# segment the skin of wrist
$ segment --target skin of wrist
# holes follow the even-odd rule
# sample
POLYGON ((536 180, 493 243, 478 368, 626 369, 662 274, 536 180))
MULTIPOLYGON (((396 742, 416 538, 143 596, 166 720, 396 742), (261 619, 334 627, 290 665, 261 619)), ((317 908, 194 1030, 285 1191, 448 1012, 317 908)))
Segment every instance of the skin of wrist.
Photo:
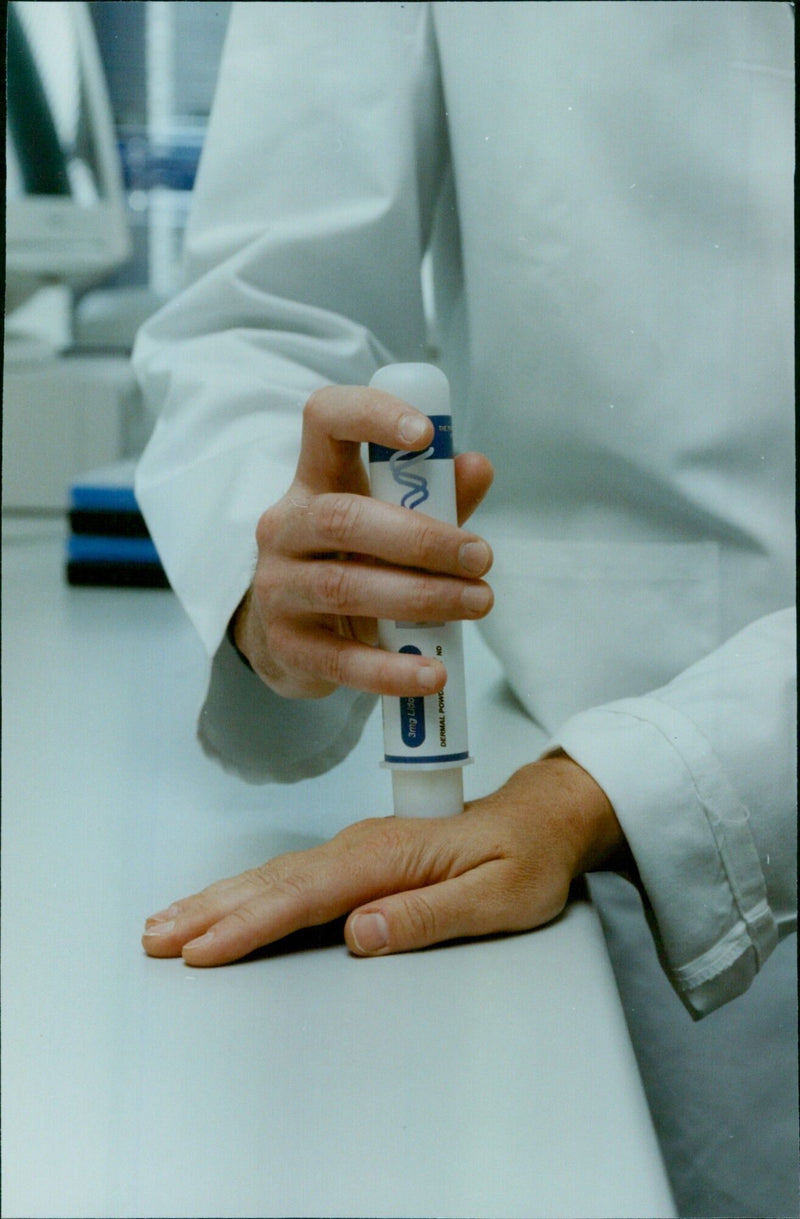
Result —
POLYGON ((534 765, 547 765, 557 770, 566 797, 565 806, 568 811, 564 817, 564 828, 572 842, 574 856, 573 877, 597 870, 618 871, 627 875, 634 870, 632 858, 622 829, 612 805, 606 794, 594 778, 560 748, 547 754, 534 765))

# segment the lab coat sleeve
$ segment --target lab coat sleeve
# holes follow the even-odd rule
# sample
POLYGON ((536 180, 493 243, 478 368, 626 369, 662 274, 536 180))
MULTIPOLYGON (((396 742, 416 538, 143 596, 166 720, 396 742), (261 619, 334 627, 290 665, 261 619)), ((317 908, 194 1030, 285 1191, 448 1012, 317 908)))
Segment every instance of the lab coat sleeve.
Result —
MULTIPOLYGON (((287 490, 296 467, 303 405, 312 391, 328 383, 365 384, 383 362, 424 358, 426 335, 419 270, 448 153, 428 6, 289 4, 234 5, 187 236, 186 289, 143 328, 134 350, 134 366, 157 424, 137 470, 136 493, 172 586, 214 660, 208 700, 200 721, 203 747, 253 780, 301 773, 294 711, 246 672, 225 638, 226 627, 252 577, 256 557, 255 528, 260 514, 287 490), (244 706, 254 727, 249 738, 239 722, 244 706), (295 732, 295 745, 285 751, 286 734, 295 732)), ((373 701, 344 690, 305 713, 312 720, 310 770, 335 762, 352 744, 373 701)))
POLYGON ((778 941, 796 927, 796 654, 794 610, 784 610, 756 621, 665 686, 647 696, 621 700, 572 716, 554 740, 603 787, 617 814, 635 860, 659 954, 673 985, 692 1015, 699 1018, 745 990, 778 941))

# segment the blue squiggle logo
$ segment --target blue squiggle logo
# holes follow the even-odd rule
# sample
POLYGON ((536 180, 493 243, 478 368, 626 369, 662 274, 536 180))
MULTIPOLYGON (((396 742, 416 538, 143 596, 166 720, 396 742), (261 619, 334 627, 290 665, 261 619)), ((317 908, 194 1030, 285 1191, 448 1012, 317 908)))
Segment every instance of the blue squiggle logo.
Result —
POLYGON ((397 451, 392 454, 389 464, 393 479, 398 485, 410 488, 401 500, 401 505, 413 510, 418 507, 428 499, 430 494, 427 479, 420 473, 413 468, 427 459, 434 453, 434 447, 430 446, 426 451, 410 453, 402 451, 397 451))

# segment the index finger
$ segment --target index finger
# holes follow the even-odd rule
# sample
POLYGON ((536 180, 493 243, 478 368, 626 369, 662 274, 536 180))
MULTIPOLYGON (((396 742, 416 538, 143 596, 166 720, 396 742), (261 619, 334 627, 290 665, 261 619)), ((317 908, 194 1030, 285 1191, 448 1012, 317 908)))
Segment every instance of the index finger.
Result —
POLYGON ((411 451, 424 447, 432 437, 433 426, 425 415, 404 401, 382 391, 364 386, 331 386, 314 391, 304 407, 301 451, 297 469, 297 479, 314 492, 354 488, 350 483, 357 470, 363 475, 360 463, 360 447, 363 442, 411 451))
POLYGON ((466 819, 457 828, 438 819, 405 822, 390 818, 375 818, 348 827, 329 842, 306 851, 279 856, 262 867, 219 882, 171 907, 161 931, 158 916, 148 921, 144 944, 150 956, 182 956, 188 965, 215 966, 232 962, 297 930, 329 922, 368 901, 443 879, 485 860, 488 848, 480 840, 469 842, 462 832, 466 819))

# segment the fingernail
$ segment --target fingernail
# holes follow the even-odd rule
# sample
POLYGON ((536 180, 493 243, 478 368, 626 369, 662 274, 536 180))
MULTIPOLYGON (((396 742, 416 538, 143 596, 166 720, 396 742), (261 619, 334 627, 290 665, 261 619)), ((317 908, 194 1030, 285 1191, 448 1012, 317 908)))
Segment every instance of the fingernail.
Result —
POLYGON ((486 586, 480 585, 466 587, 463 591, 461 599, 463 607, 469 612, 480 613, 486 610, 489 606, 492 596, 491 592, 486 586))
POLYGON ((422 440, 428 429, 426 420, 417 415, 408 415, 401 417, 398 427, 400 435, 408 442, 414 442, 422 440))
POLYGON ((204 948, 206 946, 214 939, 214 930, 211 929, 203 935, 196 938, 184 945, 184 951, 188 949, 204 948))
POLYGON ((146 920, 147 924, 164 921, 175 918, 179 912, 177 904, 173 904, 168 908, 156 913, 151 916, 146 920))
POLYGON ((366 953, 374 953, 386 947, 388 943, 388 927, 385 917, 378 911, 358 915, 353 921, 351 928, 353 939, 359 951, 366 953))
POLYGON ((459 560, 462 567, 473 574, 482 574, 486 569, 490 560, 490 552, 486 543, 481 541, 464 543, 459 550, 459 560))
POLYGON ((174 920, 160 921, 150 925, 148 919, 148 924, 146 924, 143 934, 149 937, 165 936, 169 934, 174 930, 175 924, 174 920))
POLYGON ((436 667, 428 665, 417 668, 417 680, 420 687, 427 690, 433 690, 438 684, 439 673, 436 667))

